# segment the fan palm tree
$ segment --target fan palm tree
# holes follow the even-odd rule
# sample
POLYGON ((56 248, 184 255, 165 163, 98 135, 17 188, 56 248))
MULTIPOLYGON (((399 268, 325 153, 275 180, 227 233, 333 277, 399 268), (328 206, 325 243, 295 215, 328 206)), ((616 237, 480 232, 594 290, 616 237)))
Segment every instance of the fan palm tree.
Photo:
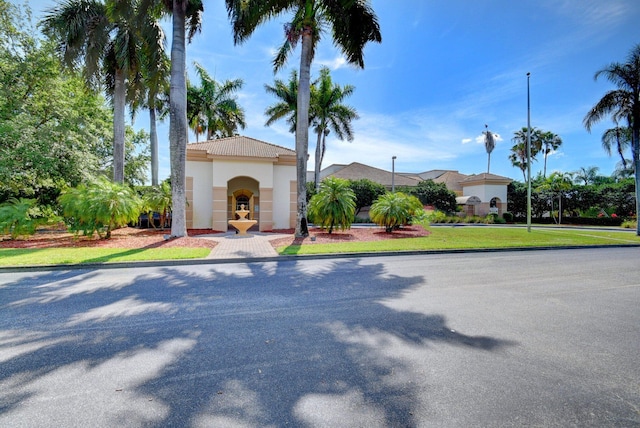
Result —
POLYGON ((353 132, 351 121, 359 118, 355 108, 342 104, 344 99, 352 94, 355 89, 352 85, 341 86, 333 83, 330 74, 329 68, 323 66, 320 71, 320 76, 311 88, 311 99, 310 104, 312 119, 317 137, 315 160, 315 186, 318 190, 320 186, 319 175, 326 148, 326 137, 332 129, 340 140, 353 141, 353 132))
POLYGON ((234 94, 243 86, 243 79, 227 80, 221 83, 210 77, 206 70, 200 65, 195 63, 196 71, 201 81, 201 87, 192 86, 188 81, 187 102, 187 108, 189 125, 193 129, 197 136, 203 132, 207 132, 207 140, 214 138, 230 137, 237 133, 238 128, 244 129, 246 125, 244 111, 238 104, 234 94))
MULTIPOLYGON (((594 76, 596 81, 601 75, 618 87, 609 91, 597 102, 587 114, 583 121, 586 129, 590 131, 593 125, 606 117, 611 116, 616 124, 621 120, 626 120, 631 132, 631 143, 635 180, 636 206, 636 216, 640 211, 640 43, 631 50, 625 63, 613 63, 598 72, 594 76)), ((640 236, 640 221, 637 221, 636 234, 640 236)))
MULTIPOLYGON (((553 172, 549 177, 545 179, 541 185, 536 188, 540 191, 547 191, 551 193, 552 197, 557 196, 559 201, 558 218, 558 224, 561 224, 562 212, 562 198, 565 192, 572 188, 572 180, 573 178, 571 173, 553 172)), ((552 212, 553 210, 553 198, 552 200, 552 212)))
POLYGON ((490 156, 495 147, 495 141, 494 134, 489 130, 488 129, 488 125, 485 124, 485 131, 483 131, 484 136, 484 140, 486 151, 488 155, 488 164, 487 173, 491 172, 490 171, 490 156))
POLYGON ((139 41, 133 20, 136 15, 136 2, 108 1, 104 3, 98 0, 65 0, 47 11, 42 23, 45 33, 58 42, 64 64, 75 69, 79 65, 83 65, 83 73, 88 84, 95 87, 103 83, 112 101, 114 112, 114 139, 113 143, 114 171, 113 180, 118 183, 124 183, 124 158, 126 86, 127 79, 137 72, 139 65, 139 41))
POLYGON ((272 86, 264 84, 266 92, 274 96, 279 100, 274 104, 268 106, 265 112, 267 119, 265 126, 270 126, 277 121, 284 118, 290 126, 289 132, 295 133, 296 129, 297 109, 298 83, 298 73, 294 68, 290 75, 289 81, 285 82, 277 78, 272 86))
POLYGON ((631 128, 617 126, 616 127, 608 129, 602 134, 602 144, 603 148, 608 155, 611 156, 614 146, 621 159, 623 169, 627 169, 627 161, 624 156, 624 151, 630 146, 631 140, 631 128))
POLYGON ((285 40, 273 62, 275 72, 279 70, 284 64, 297 43, 301 41, 301 50, 298 89, 296 131, 297 195, 296 236, 308 236, 307 220, 306 181, 310 95, 310 70, 317 45, 320 40, 324 29, 331 28, 333 41, 340 49, 349 63, 364 69, 364 47, 369 41, 381 42, 380 30, 376 15, 366 0, 224 0, 232 23, 235 43, 240 43, 248 39, 260 24, 285 12, 293 12, 292 21, 285 25, 285 40))
POLYGON ((562 144, 561 138, 557 135, 551 132, 540 132, 539 137, 541 149, 544 155, 544 160, 543 177, 546 177, 547 162, 547 158, 549 154, 553 151, 557 150, 562 144))

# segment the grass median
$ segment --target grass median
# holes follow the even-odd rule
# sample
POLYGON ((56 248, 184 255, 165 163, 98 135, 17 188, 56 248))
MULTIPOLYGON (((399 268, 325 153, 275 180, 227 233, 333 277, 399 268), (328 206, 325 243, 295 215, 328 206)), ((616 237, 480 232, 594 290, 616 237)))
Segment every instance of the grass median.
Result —
POLYGON ((294 255, 340 253, 381 252, 391 252, 427 250, 480 249, 543 247, 583 246, 604 245, 640 245, 640 237, 628 231, 609 231, 585 229, 535 228, 529 232, 524 228, 498 227, 457 227, 439 226, 429 228, 431 234, 425 237, 387 240, 366 242, 351 242, 324 244, 302 245, 290 245, 277 248, 278 253, 282 255, 294 255))

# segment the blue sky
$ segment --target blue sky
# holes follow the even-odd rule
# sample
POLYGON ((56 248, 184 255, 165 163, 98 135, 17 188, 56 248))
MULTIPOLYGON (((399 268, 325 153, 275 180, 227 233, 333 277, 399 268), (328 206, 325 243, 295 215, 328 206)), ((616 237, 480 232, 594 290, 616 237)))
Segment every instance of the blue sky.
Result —
MULTIPOLYGON (((571 172, 583 167, 598 166, 602 175, 610 175, 619 159, 607 155, 602 149, 601 134, 613 124, 606 120, 587 133, 582 123, 585 113, 613 86, 605 80, 594 81, 594 73, 612 62, 623 62, 634 45, 640 43, 640 3, 636 0, 397 0, 373 0, 372 5, 379 18, 383 42, 366 46, 364 71, 347 65, 326 32, 316 54, 311 77, 317 76, 320 65, 329 66, 335 83, 355 85, 355 93, 345 101, 359 112, 360 119, 354 122, 354 142, 340 141, 330 134, 323 164, 359 162, 391 171, 391 157, 396 156, 395 171, 420 172, 436 169, 454 169, 466 174, 487 172, 487 156, 481 134, 486 123, 499 137, 491 158, 491 172, 522 181, 522 173, 508 161, 514 131, 527 125, 527 72, 530 72, 531 126, 558 134, 563 139, 563 146, 548 158, 547 171, 571 172)), ((290 71, 299 66, 299 48, 276 76, 271 65, 275 50, 283 41, 283 26, 291 17, 282 15, 260 28, 242 45, 235 47, 223 0, 205 1, 202 30, 187 47, 187 65, 190 77, 196 82, 193 61, 200 63, 218 80, 242 78, 245 82, 238 99, 246 111, 247 127, 241 134, 294 149, 294 137, 284 122, 265 128, 264 110, 276 100, 263 89, 277 78, 287 81, 290 71)), ((159 127, 160 159, 160 179, 169 177, 168 120, 159 127)), ((50 0, 33 0, 28 2, 36 17, 55 3, 50 0)), ((135 129, 148 128, 147 114, 142 113, 134 123, 135 129)), ((314 136, 309 137, 309 169, 313 168, 314 136)), ((542 170, 544 162, 540 160, 532 164, 532 175, 542 170)))

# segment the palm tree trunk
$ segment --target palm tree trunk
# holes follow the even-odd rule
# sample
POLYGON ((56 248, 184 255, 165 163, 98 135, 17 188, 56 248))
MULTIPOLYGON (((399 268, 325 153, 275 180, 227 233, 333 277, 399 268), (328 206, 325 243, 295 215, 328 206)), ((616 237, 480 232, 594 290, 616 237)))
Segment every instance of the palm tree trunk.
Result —
POLYGON ((487 173, 491 172, 490 171, 490 157, 491 153, 489 151, 488 156, 488 164, 487 173))
POLYGON ((632 130, 632 150, 634 169, 635 186, 636 206, 636 224, 637 222, 636 232, 637 236, 640 236, 640 220, 639 216, 640 210, 640 125, 637 120, 634 123, 632 130))
POLYGON ((113 153, 113 180, 117 183, 124 184, 124 157, 125 135, 125 105, 126 97, 125 76, 123 70, 117 68, 115 77, 114 102, 114 130, 113 153))
POLYGON ((308 147, 309 110, 310 100, 310 71, 312 56, 312 28, 306 27, 303 32, 301 51, 299 84, 297 98, 296 155, 297 195, 297 205, 295 236, 300 237, 308 236, 306 189, 306 178, 308 147))
POLYGON ((170 153, 172 200, 172 219, 171 236, 176 237, 182 237, 187 236, 186 221, 186 146, 188 138, 187 115, 186 63, 185 24, 185 18, 186 0, 173 0, 173 36, 171 54, 170 114, 170 153))
POLYGON ((149 109, 150 121, 150 140, 151 162, 151 182, 152 186, 158 186, 158 143, 157 134, 156 111, 155 107, 152 102, 149 109))
POLYGON ((321 159, 322 151, 321 138, 323 131, 318 126, 318 132, 316 148, 315 155, 315 169, 314 176, 315 188, 317 192, 320 185, 320 175, 321 159))

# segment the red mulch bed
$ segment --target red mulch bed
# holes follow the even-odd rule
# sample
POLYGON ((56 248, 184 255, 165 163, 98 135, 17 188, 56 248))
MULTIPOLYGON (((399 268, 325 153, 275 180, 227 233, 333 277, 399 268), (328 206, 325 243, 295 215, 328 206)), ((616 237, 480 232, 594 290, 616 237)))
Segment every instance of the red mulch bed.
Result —
POLYGON ((291 234, 291 237, 279 238, 270 241, 275 248, 285 245, 309 245, 326 243, 347 242, 361 242, 405 238, 421 237, 429 235, 430 232, 419 226, 405 226, 390 233, 385 232, 385 229, 381 227, 356 227, 343 231, 334 231, 330 234, 325 230, 318 228, 311 228, 309 237, 302 238, 295 238, 293 229, 281 230, 275 230, 272 232, 291 234))
MULTIPOLYGON (((81 247, 124 248, 130 249, 139 248, 181 247, 198 248, 214 248, 217 244, 213 240, 198 238, 197 235, 221 233, 210 229, 188 229, 188 237, 165 240, 164 236, 170 234, 170 230, 152 229, 141 229, 126 227, 112 231, 111 239, 100 239, 96 234, 92 237, 76 236, 63 230, 50 230, 40 231, 34 235, 12 240, 7 236, 0 236, 0 248, 48 248, 81 247)), ((270 241, 274 247, 286 245, 309 245, 325 243, 370 241, 427 236, 429 232, 420 226, 407 226, 390 233, 386 233, 383 227, 357 227, 344 231, 335 230, 331 235, 325 230, 318 228, 311 228, 309 237, 303 238, 295 238, 293 229, 275 230, 270 232, 291 235, 286 237, 274 239, 270 241)))
POLYGON ((177 238, 165 240, 164 236, 170 234, 170 230, 152 229, 139 229, 127 227, 112 231, 111 239, 100 239, 97 234, 92 237, 76 236, 65 231, 51 230, 40 231, 33 236, 23 237, 11 241, 8 236, 0 237, 0 248, 46 248, 79 247, 124 248, 130 249, 139 248, 181 247, 198 248, 214 248, 217 243, 211 240, 197 238, 196 235, 208 234, 218 232, 208 229, 192 229, 188 231, 188 237, 177 238))

